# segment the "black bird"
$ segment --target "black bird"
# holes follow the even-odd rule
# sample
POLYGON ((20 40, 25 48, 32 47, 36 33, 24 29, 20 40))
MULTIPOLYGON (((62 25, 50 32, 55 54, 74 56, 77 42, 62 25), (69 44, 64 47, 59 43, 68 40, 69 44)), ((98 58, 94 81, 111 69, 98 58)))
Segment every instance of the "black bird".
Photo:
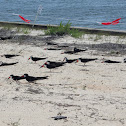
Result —
POLYGON ((6 54, 0 56, 3 57, 4 56, 6 58, 10 58, 15 57, 20 55, 18 55, 6 54))
POLYGON ((64 65, 63 64, 59 64, 55 62, 50 63, 52 62, 47 62, 43 64, 40 68, 45 66, 49 69, 50 69, 51 72, 51 68, 52 69, 59 67, 64 65))
POLYGON ((65 116, 64 116, 58 115, 60 116, 53 117, 51 117, 55 119, 53 120, 57 120, 66 119, 68 118, 65 116))
POLYGON ((62 50, 59 48, 45 48, 45 50, 62 50))
POLYGON ((118 61, 106 60, 101 63, 122 63, 118 61))
POLYGON ((25 74, 21 77, 23 77, 29 82, 34 82, 38 80, 48 79, 48 76, 42 77, 36 77, 30 76, 27 74, 25 74))
POLYGON ((67 57, 66 57, 62 60, 66 62, 64 63, 72 63, 78 60, 76 59, 67 59, 67 57))
POLYGON ((19 62, 11 63, 3 63, 1 60, 0 65, 1 66, 5 66, 14 65, 18 63, 19 62))
POLYGON ((60 54, 62 54, 66 53, 67 54, 74 54, 78 52, 71 51, 67 51, 60 54))
POLYGON ((76 61, 78 62, 79 59, 82 63, 84 63, 85 66, 85 63, 92 61, 97 60, 97 58, 91 58, 93 59, 89 58, 91 59, 87 58, 80 58, 76 61))
POLYGON ((57 45, 58 47, 65 48, 69 46, 66 45, 57 45))
POLYGON ((66 63, 64 62, 57 62, 51 61, 47 61, 45 64, 55 65, 57 67, 62 66, 66 63))
POLYGON ((2 40, 12 39, 14 37, 10 36, 5 36, 7 37, 0 37, 1 41, 2 40))
POLYGON ((31 60, 36 62, 37 61, 47 59, 45 58, 34 57, 30 56, 31 57, 27 60, 31 59, 31 60))
POLYGON ((79 49, 75 47, 74 48, 74 52, 77 52, 75 53, 85 51, 88 49, 81 50, 83 49, 79 49))
POLYGON ((49 45, 58 45, 56 43, 48 42, 46 42, 48 46, 49 45))
POLYGON ((14 76, 13 74, 9 76, 11 77, 7 78, 10 79, 10 78, 16 81, 23 79, 25 79, 25 77, 19 76, 14 76))
POLYGON ((67 54, 74 54, 82 51, 86 51, 88 49, 80 50, 82 49, 77 49, 75 46, 73 51, 67 51, 60 54, 62 54, 66 53, 67 54))

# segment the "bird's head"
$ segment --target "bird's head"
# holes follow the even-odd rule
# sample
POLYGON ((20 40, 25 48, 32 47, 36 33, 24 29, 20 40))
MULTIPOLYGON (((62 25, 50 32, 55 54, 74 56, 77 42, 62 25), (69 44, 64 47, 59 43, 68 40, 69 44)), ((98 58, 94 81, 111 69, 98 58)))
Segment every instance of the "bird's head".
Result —
POLYGON ((64 54, 64 52, 61 52, 61 54, 64 54))
POLYGON ((126 62, 126 58, 125 57, 123 61, 124 61, 125 64, 126 62))
POLYGON ((78 48, 74 47, 74 51, 78 50, 76 49, 78 48))
POLYGON ((66 56, 63 60, 63 61, 67 61, 68 60, 66 56))
POLYGON ((106 62, 105 61, 105 58, 102 58, 101 64, 102 63, 106 62))
POLYGON ((32 57, 31 55, 28 59, 28 60, 32 59, 32 57))
POLYGON ((9 79, 13 77, 13 75, 11 75, 7 78, 9 79))
POLYGON ((4 64, 2 63, 4 62, 0 61, 0 65, 4 64))

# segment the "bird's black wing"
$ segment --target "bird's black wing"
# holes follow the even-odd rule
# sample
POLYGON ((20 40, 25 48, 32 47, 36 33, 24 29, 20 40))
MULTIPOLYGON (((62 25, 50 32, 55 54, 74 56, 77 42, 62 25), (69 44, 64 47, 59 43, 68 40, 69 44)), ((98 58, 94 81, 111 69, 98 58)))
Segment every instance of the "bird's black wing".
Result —
POLYGON ((20 55, 16 55, 6 54, 4 56, 7 58, 16 57, 14 56, 18 56, 20 55))
POLYGON ((5 66, 14 65, 18 63, 19 62, 14 62, 16 63, 2 63, 0 66, 5 66))

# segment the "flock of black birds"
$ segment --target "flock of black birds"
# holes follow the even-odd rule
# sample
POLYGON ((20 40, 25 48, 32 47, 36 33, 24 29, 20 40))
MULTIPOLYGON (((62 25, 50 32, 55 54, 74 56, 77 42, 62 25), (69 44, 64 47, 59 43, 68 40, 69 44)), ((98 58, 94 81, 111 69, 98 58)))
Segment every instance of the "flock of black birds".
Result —
MULTIPOLYGON (((67 63, 74 63, 72 62, 78 63, 76 62, 80 61, 85 64, 86 63, 92 61, 99 60, 96 58, 85 58, 71 59, 67 59, 67 57, 66 57, 62 60, 64 61, 56 61, 58 62, 52 61, 47 61, 41 66, 39 66, 41 67, 39 68, 46 67, 51 70, 52 69, 65 65, 67 63)), ((42 77, 38 77, 30 76, 27 74, 25 74, 21 76, 14 76, 12 73, 8 79, 10 78, 15 81, 18 81, 22 79, 27 79, 25 80, 29 82, 33 82, 33 83, 38 80, 41 80, 48 79, 48 76, 42 77)), ((66 51, 63 53, 61 54, 74 54, 80 52, 88 50, 86 49, 82 50, 75 47, 73 51, 66 51)), ((27 59, 30 60, 30 59, 36 63, 36 62, 40 60, 44 60, 48 58, 46 57, 42 58, 30 56, 31 57, 27 59)), ((14 65, 18 63, 19 62, 9 63, 5 63, 1 61, 0 62, 0 66, 5 66, 14 65)), ((4 54, 6 55, 1 55, 1 57, 10 58, 18 56, 20 56, 20 55, 4 54)), ((119 61, 115 61, 102 59, 105 60, 101 63, 105 62, 103 63, 122 63, 119 61)), ((124 60, 124 63, 126 63, 126 57, 124 60)))

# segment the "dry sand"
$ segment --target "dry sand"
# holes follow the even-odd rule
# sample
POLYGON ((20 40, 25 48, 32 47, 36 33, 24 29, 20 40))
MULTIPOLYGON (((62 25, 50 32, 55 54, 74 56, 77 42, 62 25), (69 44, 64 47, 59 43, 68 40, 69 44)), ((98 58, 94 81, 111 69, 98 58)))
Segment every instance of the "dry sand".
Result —
POLYGON ((1 57, 1 61, 6 62, 20 62, 13 66, 8 66, 0 67, 0 126, 66 126, 126 126, 126 77, 126 65, 123 61, 124 55, 119 54, 117 55, 107 55, 111 53, 88 49, 86 52, 81 52, 75 55, 61 54, 62 50, 56 50, 58 51, 51 50, 43 50, 47 47, 53 47, 45 45, 45 42, 49 41, 64 45, 66 42, 72 45, 68 48, 62 48, 65 50, 71 49, 75 45, 79 43, 78 47, 84 47, 83 44, 94 43, 94 41, 89 42, 86 38, 79 39, 75 39, 69 36, 52 38, 48 36, 43 36, 41 40, 39 35, 36 40, 36 38, 29 39, 29 36, 25 37, 25 39, 19 39, 20 37, 10 40, 0 40, 0 54, 19 54, 20 56, 9 59, 4 58, 6 57, 1 57), (98 58, 98 60, 87 63, 84 67, 81 62, 69 64, 65 64, 64 66, 54 69, 50 73, 50 70, 46 68, 39 68, 45 61, 49 60, 54 61, 62 61, 64 57, 72 59, 81 57, 84 58, 98 58), (15 82, 10 79, 6 79, 12 74, 22 76, 25 72, 32 76, 49 76, 48 80, 38 80, 37 84, 29 83, 25 80, 20 80, 20 83, 15 82), (36 64, 29 60, 28 59, 31 55, 39 57, 48 57, 47 60, 39 61, 36 64), (123 62, 118 64, 113 64, 101 63, 102 58, 120 61, 123 62), (63 116, 67 116, 67 119, 57 120, 50 118, 61 114, 63 116), (38 42, 38 44, 33 44, 38 42))

